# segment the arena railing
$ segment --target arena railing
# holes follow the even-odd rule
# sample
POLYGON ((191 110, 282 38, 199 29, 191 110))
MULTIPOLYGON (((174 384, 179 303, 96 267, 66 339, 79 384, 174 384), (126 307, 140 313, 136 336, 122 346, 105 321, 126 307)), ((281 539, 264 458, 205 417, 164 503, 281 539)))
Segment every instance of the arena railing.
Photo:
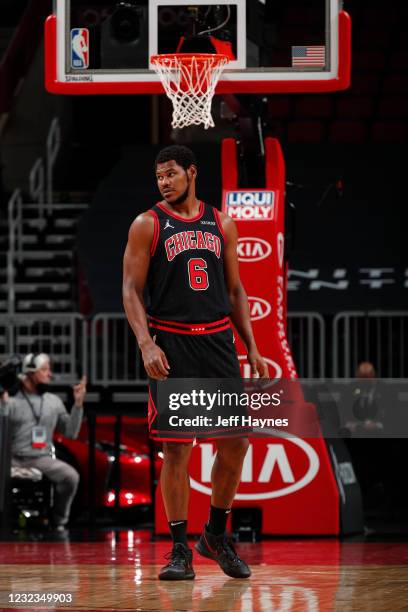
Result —
MULTIPOLYGON (((10 354, 44 351, 50 354, 53 361, 57 380, 69 382, 77 380, 79 371, 88 372, 91 384, 105 386, 144 386, 147 381, 136 339, 123 313, 100 313, 88 321, 78 313, 29 314, 3 315, 0 325, 0 336, 2 340, 0 351, 0 362, 10 354), (90 333, 88 351, 88 328, 90 333)), ((402 378, 408 375, 408 363, 405 355, 408 344, 408 311, 350 311, 337 314, 330 329, 331 333, 328 339, 332 344, 332 373, 326 365, 326 336, 325 323, 320 314, 313 312, 292 312, 288 314, 288 337, 300 378, 321 378, 331 374, 335 378, 349 378, 354 376, 358 363, 371 360, 380 378, 402 378)))
POLYGON ((134 334, 128 323, 125 315, 121 313, 100 313, 93 318, 91 324, 91 354, 90 371, 93 384, 106 386, 111 385, 145 385, 147 381, 140 354, 134 334))
POLYGON ((23 226, 22 219, 22 197, 20 189, 16 189, 13 193, 8 203, 8 239, 9 241, 7 255, 7 285, 8 299, 7 306, 8 314, 11 315, 15 313, 15 258, 21 263, 22 251, 23 226))
MULTIPOLYGON (((91 380, 93 384, 105 386, 114 385, 145 385, 147 381, 138 347, 133 332, 127 322, 125 315, 121 313, 101 313, 94 317, 91 324, 91 337, 90 366, 91 380)), ((300 377, 315 378, 321 378, 325 376, 325 330, 324 321, 321 315, 317 313, 298 312, 288 314, 288 336, 300 377)))
POLYGON ((72 383, 77 381, 81 373, 87 373, 88 365, 87 334, 87 323, 83 316, 77 313, 49 313, 29 315, 25 313, 23 314, 6 315, 1 318, 0 329, 0 335, 5 338, 0 357, 0 361, 5 361, 11 354, 18 354, 22 355, 32 352, 44 352, 50 355, 56 383, 72 383))
MULTIPOLYGON (((41 157, 37 158, 32 167, 29 176, 29 187, 30 195, 38 210, 38 219, 43 230, 45 225, 44 214, 51 214, 53 207, 53 171, 56 159, 59 151, 61 138, 59 122, 56 117, 51 122, 47 137, 46 148, 46 167, 41 157)), ((21 264, 22 258, 24 228, 23 223, 23 211, 24 207, 21 189, 16 189, 11 196, 8 203, 8 239, 7 264, 7 310, 9 315, 13 315, 16 310, 15 288, 16 272, 15 260, 21 264)))
POLYGON ((53 211, 53 172, 55 163, 60 149, 61 141, 61 131, 58 118, 54 117, 51 121, 47 136, 45 162, 42 157, 37 158, 32 167, 29 176, 29 189, 32 200, 38 207, 38 218, 44 222, 45 213, 48 217, 53 211))
POLYGON ((408 344, 408 311, 348 311, 339 313, 333 318, 332 330, 333 352, 332 357, 334 378, 347 378, 354 377, 359 363, 368 361, 372 363, 379 378, 404 378, 408 376, 408 363, 406 355, 408 344))
POLYGON ((313 312, 288 312, 287 331, 288 339, 294 361, 300 378, 323 378, 327 375, 326 368, 326 353, 325 322, 323 318, 319 313, 313 312))

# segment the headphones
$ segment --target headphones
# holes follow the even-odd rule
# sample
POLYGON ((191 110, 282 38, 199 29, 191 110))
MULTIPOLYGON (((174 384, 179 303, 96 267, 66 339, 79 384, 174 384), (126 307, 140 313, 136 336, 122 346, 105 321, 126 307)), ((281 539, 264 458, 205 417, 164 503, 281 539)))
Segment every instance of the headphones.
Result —
POLYGON ((44 353, 30 353, 25 356, 23 360, 22 371, 23 374, 33 373, 40 369, 45 363, 50 361, 49 356, 44 353))

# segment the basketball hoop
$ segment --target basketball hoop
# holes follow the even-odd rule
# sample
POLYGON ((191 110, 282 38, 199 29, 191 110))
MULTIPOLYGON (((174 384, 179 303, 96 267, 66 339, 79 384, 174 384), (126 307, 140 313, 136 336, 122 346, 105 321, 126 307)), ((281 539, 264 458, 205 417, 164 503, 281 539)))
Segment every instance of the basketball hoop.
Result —
POLYGON ((211 105, 216 86, 223 70, 229 59, 227 55, 215 54, 176 53, 155 55, 150 58, 151 64, 161 80, 166 93, 173 104, 172 128, 179 128, 203 124, 205 129, 215 126, 211 114, 211 105))

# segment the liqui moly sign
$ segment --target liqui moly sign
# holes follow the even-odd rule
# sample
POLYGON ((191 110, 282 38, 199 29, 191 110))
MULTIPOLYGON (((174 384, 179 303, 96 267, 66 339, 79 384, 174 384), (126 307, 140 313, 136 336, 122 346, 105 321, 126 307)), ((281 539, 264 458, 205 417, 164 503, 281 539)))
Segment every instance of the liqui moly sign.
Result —
POLYGON ((226 205, 226 211, 229 216, 235 220, 244 221, 264 221, 273 219, 274 213, 275 192, 268 190, 250 190, 246 191, 241 190, 237 191, 225 191, 226 205))

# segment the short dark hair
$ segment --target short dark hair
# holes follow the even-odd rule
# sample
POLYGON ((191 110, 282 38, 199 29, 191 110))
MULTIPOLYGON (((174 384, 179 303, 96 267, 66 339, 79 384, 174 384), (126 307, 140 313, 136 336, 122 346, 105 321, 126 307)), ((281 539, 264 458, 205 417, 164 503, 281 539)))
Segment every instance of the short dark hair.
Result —
POLYGON ((157 168, 157 165, 168 161, 173 160, 180 166, 186 170, 192 165, 197 166, 197 162, 194 154, 192 150, 187 147, 183 145, 171 145, 161 150, 158 154, 155 161, 155 168, 157 168))

